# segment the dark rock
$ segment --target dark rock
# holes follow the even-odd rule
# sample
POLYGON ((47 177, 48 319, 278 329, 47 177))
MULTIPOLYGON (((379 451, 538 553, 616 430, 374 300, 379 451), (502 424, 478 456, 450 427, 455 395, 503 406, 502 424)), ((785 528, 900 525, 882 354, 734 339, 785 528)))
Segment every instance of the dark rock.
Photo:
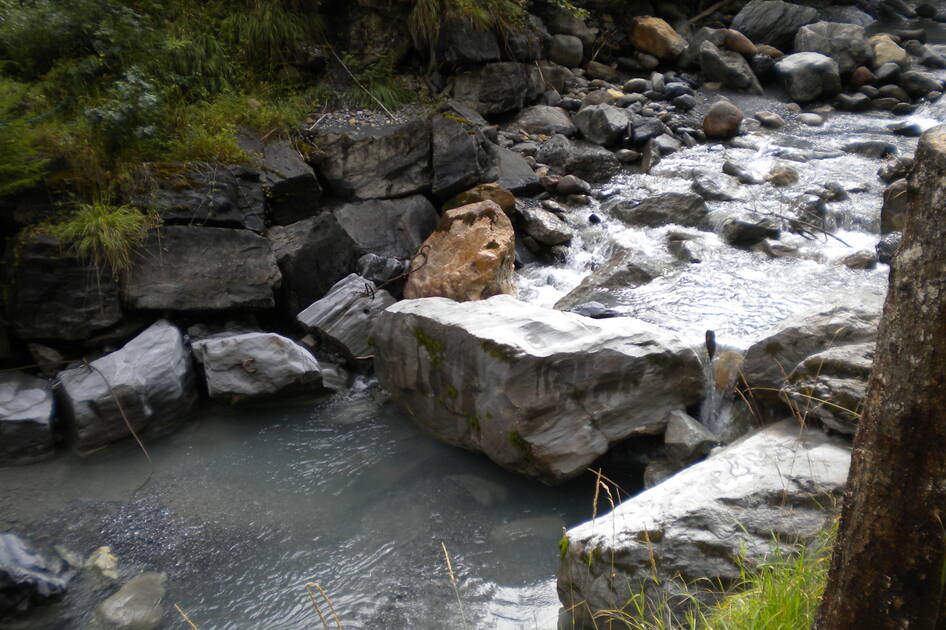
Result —
POLYGON ((528 195, 540 193, 542 188, 534 171, 527 161, 519 153, 494 144, 488 144, 487 149, 490 165, 484 176, 485 181, 494 182, 501 188, 516 194, 528 195))
POLYGON ((832 59, 822 54, 811 52, 791 54, 776 62, 776 69, 784 87, 794 102, 805 103, 821 98, 830 98, 840 93, 841 89, 840 76, 837 63, 832 59))
POLYGON ((674 97, 671 102, 674 106, 684 111, 689 111, 695 108, 697 104, 697 102, 694 96, 686 94, 674 97))
POLYGON ((894 160, 888 160, 878 171, 879 178, 883 181, 889 183, 895 180, 908 177, 914 166, 914 161, 912 157, 901 157, 894 160))
POLYGON ((608 205, 607 209, 616 217, 629 224, 651 227, 656 227, 672 223, 684 226, 694 227, 702 224, 708 210, 702 197, 694 193, 686 193, 668 192, 652 196, 639 201, 629 200, 621 200, 608 205))
POLYGON ((543 14, 549 32, 553 34, 563 34, 575 36, 581 40, 584 45, 589 47, 593 45, 598 35, 598 29, 587 26, 583 19, 572 14, 566 11, 557 11, 548 15, 543 14))
POLYGON ((874 73, 879 83, 883 85, 888 84, 895 84, 899 83, 900 77, 902 70, 898 63, 888 62, 877 68, 874 73))
POLYGON ((414 256, 420 246, 436 227, 439 220, 436 210, 425 197, 419 195, 400 199, 367 201, 343 205, 334 212, 341 227, 355 243, 361 253, 372 253, 385 257, 408 259, 414 256))
POLYGON ((640 147, 648 141, 661 135, 671 133, 671 130, 662 122, 658 119, 636 115, 632 115, 629 122, 630 134, 631 140, 635 147, 640 147))
POLYGON ((612 308, 617 304, 616 296, 620 291, 645 285, 661 275, 669 266, 667 261, 659 261, 641 251, 626 249, 621 249, 612 255, 608 260, 589 275, 574 289, 560 299, 555 305, 556 309, 575 312, 576 308, 589 303, 597 303, 606 308, 612 308))
POLYGON ((0 538, 0 619, 24 613, 36 606, 63 595, 66 591, 67 581, 50 560, 39 553, 20 537, 11 533, 1 533, 0 538))
POLYGON ((510 126, 511 130, 521 130, 529 134, 535 134, 550 135, 561 134, 569 137, 575 135, 578 131, 571 118, 563 108, 543 105, 536 105, 524 109, 510 126))
POLYGON ((126 344, 122 349, 91 362, 91 369, 85 365, 61 371, 57 378, 57 392, 60 409, 70 428, 74 438, 73 447, 81 454, 87 454, 118 440, 130 438, 129 424, 139 435, 146 430, 150 433, 164 432, 185 420, 197 402, 196 381, 190 355, 179 330, 165 320, 160 320, 126 344))
POLYGON ((614 144, 624 137, 628 124, 628 118, 625 111, 607 104, 602 104, 583 108, 574 115, 574 122, 585 139, 602 146, 609 146, 614 144))
POLYGON ((829 57, 837 63, 841 75, 846 76, 853 72, 855 68, 869 62, 872 52, 867 43, 863 27, 857 25, 823 21, 803 26, 798 31, 794 40, 794 48, 796 52, 813 52, 820 53, 829 57))
POLYGON ((736 179, 724 174, 717 174, 713 175, 705 174, 701 174, 696 177, 692 184, 692 190, 698 194, 704 199, 710 201, 731 201, 743 198, 736 179))
POLYGON ((572 35, 568 35, 559 34, 551 37, 549 51, 549 59, 554 62, 568 68, 580 67, 583 59, 583 45, 580 39, 572 35))
POLYGON ((898 102, 909 102, 911 99, 909 94, 902 88, 896 85, 882 85, 878 91, 878 97, 883 99, 884 98, 894 99, 898 102))
POLYGON ((678 59, 678 63, 681 68, 694 68, 700 66, 700 48, 704 42, 709 42, 718 47, 723 47, 727 29, 718 29, 703 26, 690 37, 687 48, 678 59))
POLYGON ((269 241, 249 231, 220 228, 178 226, 170 225, 149 233, 141 252, 134 258, 134 265, 123 287, 124 300, 128 308, 146 310, 189 311, 208 311, 274 308, 273 290, 280 285, 281 276, 269 241))
MULTIPOLYGON (((306 163, 297 149, 289 140, 280 139, 263 142, 243 135, 239 140, 242 146, 259 160, 260 175, 270 220, 274 223, 284 225, 312 216, 319 211, 318 202, 323 193, 321 186, 311 166, 306 163)), ((244 184, 243 188, 249 191, 244 196, 256 191, 248 184, 244 184)))
POLYGON ((613 153, 597 145, 580 141, 572 141, 561 135, 555 135, 549 140, 542 144, 536 157, 538 161, 548 165, 561 173, 572 174, 591 182, 598 182, 607 180, 617 173, 620 168, 620 164, 613 153))
POLYGON ((430 163, 431 141, 430 124, 425 120, 413 120, 408 122, 358 130, 320 131, 315 133, 313 141, 320 151, 315 157, 317 168, 335 194, 345 199, 370 199, 403 196, 430 189, 431 173, 430 163))
POLYGON ((763 184, 764 179, 753 174, 745 167, 728 160, 723 163, 722 170, 723 173, 734 177, 742 184, 753 185, 763 184))
POLYGON ((889 97, 883 97, 872 100, 871 108, 875 110, 886 111, 891 111, 901 103, 900 99, 889 97))
POLYGON ((897 231, 902 231, 905 225, 910 212, 909 193, 909 184, 907 179, 899 179, 885 189, 883 197, 883 205, 881 211, 881 234, 887 234, 897 231))
POLYGON ((866 96, 871 99, 875 99, 879 97, 879 89, 873 86, 867 85, 861 87, 857 92, 866 96))
POLYGON ((936 7, 932 4, 927 3, 923 3, 918 5, 915 9, 917 16, 927 19, 933 19, 937 16, 937 11, 936 7))
POLYGON ((544 85, 539 69, 531 65, 512 62, 489 63, 477 69, 468 71, 454 76, 453 95, 455 99, 469 103, 475 110, 486 116, 496 115, 519 110, 538 99, 544 91, 544 85))
POLYGON ((50 237, 39 236, 23 240, 16 257, 5 265, 12 289, 10 300, 10 313, 14 334, 25 339, 49 339, 82 340, 119 322, 122 317, 118 286, 111 275, 107 271, 82 262, 66 252, 61 242, 50 237))
POLYGON ((739 90, 746 90, 761 95, 762 89, 755 75, 743 56, 738 53, 729 50, 721 49, 708 40, 699 47, 701 69, 706 80, 721 83, 726 87, 739 90))
POLYGON ((574 235, 573 230, 561 219, 553 213, 540 207, 524 205, 519 208, 519 212, 522 218, 524 231, 537 242, 546 246, 552 246, 565 244, 571 241, 574 235))
POLYGON ((780 232, 776 223, 769 219, 763 218, 754 220, 736 219, 730 219, 724 222, 721 227, 721 233, 725 241, 736 247, 750 247, 761 242, 766 239, 777 239, 780 232))
POLYGON ((500 60, 500 48, 496 37, 492 31, 475 28, 470 21, 460 18, 447 18, 440 23, 438 38, 434 49, 438 65, 443 70, 448 70, 459 66, 492 62, 500 60))
POLYGON ((703 130, 708 138, 728 139, 738 135, 743 116, 740 109, 728 101, 720 100, 712 105, 703 120, 703 130))
POLYGON ((522 24, 509 31, 505 37, 505 48, 510 60, 521 62, 532 62, 545 58, 551 37, 546 29, 542 20, 531 14, 526 16, 522 24))
POLYGON ((446 116, 436 116, 431 120, 432 143, 431 161, 433 174, 431 188, 431 193, 442 201, 479 183, 485 173, 488 161, 486 153, 481 146, 484 141, 476 129, 471 123, 446 116))
POLYGON ((790 50, 797 32, 803 26, 817 20, 819 11, 811 7, 803 6, 777 0, 753 0, 742 8, 732 21, 731 28, 743 34, 756 44, 769 44, 781 50, 790 50))
POLYGON ((865 85, 870 85, 877 81, 877 77, 870 69, 865 66, 858 66, 852 73, 849 83, 851 89, 856 90, 865 85))
MULTIPOLYGON (((369 252, 357 260, 355 273, 378 286, 390 283, 395 287, 403 286, 403 277, 400 283, 395 282, 399 277, 405 275, 408 269, 408 262, 393 258, 385 258, 369 252)), ((395 296, 400 294, 400 290, 387 287, 389 291, 395 296)))
POLYGON ((616 69, 610 66, 597 61, 589 61, 585 66, 585 70, 586 76, 592 79, 597 79, 609 82, 614 82, 618 80, 618 74, 616 69))
POLYGON ((877 255, 878 261, 885 264, 892 265, 902 237, 902 232, 897 231, 883 235, 877 244, 875 248, 877 255))
POLYGON ((566 175, 560 179, 556 185, 556 192, 561 195, 580 194, 591 194, 591 184, 574 175, 566 175))
POLYGON ((902 73, 900 77, 900 85, 914 98, 925 96, 930 92, 940 90, 943 86, 942 82, 930 73, 915 71, 908 71, 902 73))
POLYGON ((773 81, 776 77, 775 66, 776 61, 770 56, 765 54, 760 53, 749 58, 749 65, 753 73, 759 81, 766 83, 773 81))
POLYGON ((836 105, 839 109, 847 111, 863 111, 869 108, 871 103, 869 97, 861 93, 857 93, 855 94, 840 94, 837 99, 836 105))
MULTIPOLYGON (((47 380, 35 377, 19 371, 0 372, 0 466, 34 462, 51 456, 54 448, 52 431, 53 411, 52 387, 47 380)), ((0 568, 4 564, 0 560, 0 568)))
POLYGON ((609 309, 599 302, 592 301, 576 305, 567 311, 573 313, 594 319, 604 319, 621 316, 619 312, 613 309, 609 309))
POLYGON ((623 90, 628 93, 643 93, 652 89, 651 83, 647 80, 643 78, 633 78, 624 83, 623 90))
POLYGON ((898 152, 896 146, 890 143, 879 141, 857 141, 843 145, 842 148, 845 152, 856 154, 875 159, 891 157, 896 156, 898 152))
POLYGON ((341 226, 333 213, 327 213, 286 226, 274 226, 267 231, 266 236, 270 241, 282 278, 280 301, 286 312, 293 317, 304 308, 321 297, 339 280, 354 270, 359 251, 358 246, 341 226))

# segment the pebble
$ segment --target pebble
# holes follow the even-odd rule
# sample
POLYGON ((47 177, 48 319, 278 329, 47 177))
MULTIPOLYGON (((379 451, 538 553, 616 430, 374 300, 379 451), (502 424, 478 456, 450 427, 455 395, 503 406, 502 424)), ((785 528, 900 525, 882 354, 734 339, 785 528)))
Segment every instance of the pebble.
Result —
POLYGON ((824 118, 817 114, 811 113, 802 113, 797 116, 798 121, 806 125, 811 126, 822 126, 824 122, 824 118))

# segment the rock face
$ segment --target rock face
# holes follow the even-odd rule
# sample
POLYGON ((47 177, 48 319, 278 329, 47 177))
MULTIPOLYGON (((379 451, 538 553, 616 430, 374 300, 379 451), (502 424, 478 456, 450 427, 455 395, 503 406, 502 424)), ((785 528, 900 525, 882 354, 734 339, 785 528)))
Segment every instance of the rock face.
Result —
POLYGON ((620 163, 613 153, 597 145, 580 141, 572 141, 562 135, 557 135, 542 144, 536 157, 538 161, 547 164, 563 174, 572 174, 590 182, 598 182, 607 180, 620 170, 620 163))
POLYGON ((649 16, 635 18, 632 24, 630 36, 632 43, 637 49, 661 59, 673 59, 680 55, 687 47, 687 43, 667 22, 660 18, 649 16))
POLYGON ((313 216, 318 210, 318 202, 322 195, 322 189, 312 168, 304 161, 302 156, 293 143, 286 139, 263 141, 245 137, 240 139, 241 145, 259 160, 262 185, 266 195, 266 203, 271 221, 277 224, 284 225, 313 216))
POLYGON ((439 29, 438 37, 435 47, 436 58, 441 68, 446 69, 467 64, 474 64, 498 61, 500 57, 500 47, 495 35, 490 30, 481 30, 473 28, 469 21, 459 18, 445 19, 439 29))
POLYGON ((374 324, 378 314, 391 305, 395 303, 395 299, 385 290, 376 288, 373 283, 355 274, 351 274, 337 283, 325 296, 298 314, 297 320, 307 331, 315 333, 333 349, 343 353, 349 360, 372 355, 373 349, 370 343, 374 324))
POLYGON ((736 52, 719 48, 710 41, 704 41, 699 48, 699 56, 700 64, 705 80, 722 83, 726 87, 738 90, 745 90, 760 94, 762 93, 762 88, 750 65, 742 55, 736 52))
POLYGON ((767 44, 784 51, 790 50, 796 34, 799 28, 818 19, 818 11, 814 8, 776 0, 753 0, 742 8, 732 21, 731 28, 743 34, 756 44, 767 44))
POLYGON ((134 265, 124 286, 124 299, 128 307, 141 310, 204 311, 250 309, 257 310, 274 308, 274 292, 282 278, 269 241, 247 230, 181 226, 170 225, 150 233, 140 254, 135 258, 134 265))
POLYGON ((837 63, 832 59, 822 54, 811 52, 804 52, 786 56, 777 62, 775 67, 784 87, 794 101, 804 103, 818 99, 836 96, 841 90, 840 76, 837 63))
POLYGON ((181 423, 197 403, 197 392, 190 354, 185 347, 181 332, 165 320, 160 320, 135 337, 121 349, 92 362, 92 369, 82 366, 59 372, 57 389, 59 408, 70 426, 74 439, 74 448, 81 454, 92 452, 114 441, 131 437, 121 410, 137 433, 160 432, 181 423))
POLYGON ((479 183, 487 167, 487 155, 480 145, 480 136, 472 123, 445 116, 435 116, 432 120, 432 166, 433 170, 432 193, 440 199, 446 199, 479 183))
POLYGON ((671 592, 680 577, 689 584, 700 578, 725 585, 737 583, 741 575, 737 560, 742 555, 751 565, 770 553, 773 534, 784 543, 812 541, 830 521, 842 495, 850 461, 849 447, 813 429, 802 432, 795 421, 784 421, 763 429, 706 460, 680 472, 656 486, 620 504, 614 511, 567 531, 567 543, 558 572, 558 594, 563 606, 574 613, 576 627, 593 627, 588 613, 624 608, 631 594, 663 588, 671 592))
POLYGON ((89 630, 155 630, 161 626, 163 616, 162 603, 165 596, 167 577, 163 574, 149 572, 140 574, 121 587, 118 591, 100 604, 95 610, 89 630))
POLYGON ((23 339, 50 339, 81 340, 115 324, 123 318, 117 284, 105 270, 97 270, 64 253, 63 246, 58 240, 48 237, 37 237, 24 242, 17 260, 8 262, 7 271, 12 283, 11 317, 14 332, 23 339))
POLYGON ((863 27, 851 24, 832 22, 818 22, 801 27, 795 37, 795 52, 816 52, 832 58, 838 65, 840 73, 845 76, 850 75, 856 67, 867 64, 872 56, 872 51, 867 42, 863 27))
POLYGON ((842 433, 851 434, 855 432, 866 394, 867 384, 873 362, 875 343, 869 342, 830 348, 807 357, 793 370, 783 391, 783 398, 800 417, 819 420, 826 426, 842 433))
POLYGON ((707 207, 702 197, 694 193, 667 192, 652 196, 639 201, 620 201, 610 206, 610 212, 623 221, 630 224, 651 227, 657 227, 672 223, 687 227, 694 227, 700 225, 708 212, 707 207))
POLYGON ((509 219, 498 205, 489 200, 445 211, 437 228, 418 251, 404 289, 404 297, 408 299, 427 297, 444 297, 459 301, 481 300, 499 294, 515 295, 514 271, 515 251, 515 233, 509 219))
POLYGON ((468 103, 481 114, 487 116, 496 115, 519 110, 535 101, 544 91, 541 77, 537 69, 530 65, 513 62, 489 63, 477 69, 462 73, 454 76, 453 93, 455 99, 468 103))
POLYGON ((289 315, 293 316, 326 293, 336 282, 353 271, 359 257, 359 247, 341 226, 333 213, 326 213, 285 226, 274 226, 267 231, 266 236, 270 242, 282 276, 280 299, 281 305, 289 315))
POLYGON ((335 215, 341 227, 355 243, 362 253, 373 253, 383 257, 408 258, 413 256, 421 244, 436 227, 438 220, 437 212, 425 197, 418 195, 401 199, 383 200, 376 200, 347 204, 337 209, 335 215))
POLYGON ((703 128, 707 138, 726 139, 731 138, 738 134, 743 117, 743 113, 739 108, 728 101, 720 100, 712 105, 703 120, 703 128))
POLYGON ((33 462, 51 455, 54 447, 52 432, 53 402, 52 387, 48 381, 17 371, 0 373, 0 466, 8 464, 33 462))
POLYGON ((210 397, 235 403, 248 399, 271 396, 277 393, 307 392, 317 391, 321 384, 321 373, 318 361, 306 349, 287 338, 277 334, 254 332, 236 335, 216 336, 193 343, 193 351, 196 359, 203 369, 210 397))
POLYGON ((144 168, 136 179, 137 192, 132 196, 132 202, 138 207, 159 212, 166 224, 183 223, 199 226, 228 227, 243 228, 261 232, 265 224, 265 200, 260 171, 245 166, 228 166, 182 164, 176 165, 162 173, 155 168, 144 168))
POLYGON ((34 606, 59 596, 65 592, 67 583, 65 579, 54 570, 50 561, 30 547, 28 543, 14 534, 2 533, 0 537, 0 618, 25 612, 34 606))
POLYGON ((392 394, 393 401, 432 435, 448 443, 484 453, 504 467, 553 483, 576 476, 615 442, 640 433, 660 434, 665 428, 667 411, 684 408, 701 396, 702 378, 696 354, 663 330, 633 319, 595 320, 526 304, 505 295, 478 302, 460 303, 440 298, 403 301, 383 312, 376 327, 376 370, 383 387, 392 394))
POLYGON ((356 131, 348 130, 320 132, 312 139, 321 151, 316 157, 317 168, 335 194, 346 199, 367 199, 399 197, 429 190, 431 183, 430 155, 431 151, 431 133, 428 121, 415 119, 408 122, 356 131))

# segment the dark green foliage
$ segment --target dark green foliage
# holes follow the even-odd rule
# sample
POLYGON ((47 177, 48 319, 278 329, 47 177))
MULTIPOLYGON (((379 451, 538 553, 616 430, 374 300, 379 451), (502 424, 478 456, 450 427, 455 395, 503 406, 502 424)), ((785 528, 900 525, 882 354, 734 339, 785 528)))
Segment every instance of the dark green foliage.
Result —
POLYGON ((45 161, 40 158, 34 144, 34 132, 20 106, 25 87, 0 76, 0 197, 11 194, 36 184, 42 176, 45 161))

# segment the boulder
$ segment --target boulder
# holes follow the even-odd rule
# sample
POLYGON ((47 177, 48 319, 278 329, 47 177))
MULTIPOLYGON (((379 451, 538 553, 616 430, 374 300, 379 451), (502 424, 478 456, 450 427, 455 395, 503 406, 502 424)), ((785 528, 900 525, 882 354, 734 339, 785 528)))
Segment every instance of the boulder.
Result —
POLYGON ((872 49, 873 55, 872 69, 878 70, 886 64, 891 63, 895 64, 903 70, 908 70, 911 64, 909 54, 894 41, 890 35, 884 34, 880 34, 872 36, 868 39, 868 43, 872 49))
POLYGON ((318 202, 323 192, 312 167, 306 163, 298 150, 289 139, 278 139, 263 141, 243 136, 239 140, 242 146, 252 154, 258 162, 260 170, 260 177, 265 195, 269 218, 274 224, 283 225, 295 222, 312 216, 319 211, 318 202))
POLYGON ((399 197, 429 190, 432 176, 430 167, 431 137, 430 124, 425 120, 412 120, 408 122, 353 129, 348 127, 317 130, 311 140, 319 150, 313 157, 317 169, 334 193, 344 199, 370 199, 399 197))
POLYGON ((546 53, 551 37, 541 19, 534 15, 528 14, 519 24, 513 24, 512 28, 505 33, 504 50, 509 60, 521 62, 534 62, 547 57, 546 53))
POLYGON ((297 321, 309 332, 316 333, 320 339, 334 350, 342 352, 350 361, 372 355, 372 330, 379 313, 394 303, 395 299, 385 290, 376 288, 374 284, 356 274, 351 274, 335 284, 326 295, 298 314, 297 321))
POLYGON ((736 30, 730 29, 725 29, 722 44, 727 49, 733 51, 745 57, 752 57, 760 53, 758 48, 748 37, 736 30))
POLYGON ((476 186, 459 194, 444 204, 443 210, 447 210, 483 201, 492 201, 501 207, 507 214, 515 208, 516 202, 516 196, 510 191, 501 187, 495 183, 485 183, 476 186))
POLYGON ((197 389, 191 358, 180 331, 166 320, 159 320, 118 350, 90 363, 91 368, 85 365, 64 370, 57 375, 58 408, 70 427, 74 440, 73 447, 81 454, 87 454, 112 442, 130 437, 129 423, 139 435, 146 430, 150 433, 163 432, 183 422, 197 403, 197 389))
POLYGON ((115 593, 102 602, 94 611, 88 630, 155 630, 161 626, 163 618, 162 604, 166 590, 167 577, 162 573, 145 572, 130 580, 115 593))
POLYGON ((291 317, 322 296, 339 280, 353 271, 359 256, 359 247, 342 227, 334 214, 326 213, 285 226, 274 226, 267 231, 266 238, 270 241, 282 278, 280 294, 281 306, 291 317))
POLYGON ((482 146, 483 140, 475 125, 457 117, 447 115, 433 117, 431 122, 432 136, 432 178, 431 193, 441 199, 446 199, 479 183, 484 175, 488 164, 488 157, 482 146))
POLYGON ((435 209, 425 197, 418 195, 399 199, 366 201, 346 204, 335 210, 335 215, 341 227, 355 243, 362 253, 373 253, 384 257, 403 258, 411 258, 437 225, 438 217, 435 209))
POLYGON ((717 442, 716 436, 698 421, 682 410, 675 410, 670 413, 664 436, 664 443, 666 452, 671 461, 684 464, 706 455, 717 442))
POLYGON ((726 100, 720 100, 712 105, 703 119, 703 129, 707 138, 724 139, 732 138, 738 134, 743 117, 743 113, 738 107, 726 100))
POLYGON ((592 627, 591 615, 604 611, 621 610, 630 603, 629 594, 645 593, 649 597, 680 596, 681 583, 692 584, 699 581, 728 588, 741 582, 744 564, 754 565, 770 555, 773 536, 783 545, 812 542, 832 520, 842 495, 850 461, 850 445, 813 429, 803 430, 791 419, 768 426, 617 506, 613 511, 566 531, 558 575, 558 598, 574 618, 566 621, 570 627, 592 627))
POLYGON ((741 183, 747 185, 758 185, 764 182, 763 178, 758 176, 751 171, 744 165, 738 164, 729 160, 725 160, 722 167, 722 172, 735 178, 741 183))
POLYGON ((585 76, 593 80, 602 80, 608 82, 616 82, 620 79, 616 68, 598 61, 591 60, 585 66, 585 76))
POLYGON ((58 240, 44 235, 22 240, 16 258, 8 258, 5 272, 10 282, 10 319, 13 331, 18 337, 26 339, 60 339, 70 341, 83 340, 119 322, 123 318, 118 286, 110 273, 83 262, 65 250, 65 246, 58 240))
POLYGON ((603 146, 611 146, 623 138, 627 131, 628 123, 628 117, 625 111, 611 105, 601 104, 583 108, 574 115, 574 122, 584 138, 591 142, 603 146))
POLYGON ((488 143, 487 148, 488 159, 490 164, 483 178, 486 182, 492 182, 501 188, 517 194, 531 194, 541 192, 541 186, 533 169, 521 154, 496 144, 488 143))
POLYGON ((807 357, 791 373, 781 395, 796 415, 809 421, 816 419, 829 428, 842 433, 851 434, 855 432, 866 394, 867 384, 872 367, 875 346, 872 342, 830 348, 807 357))
POLYGON ((525 232, 537 242, 543 245, 549 246, 562 245, 571 241, 575 232, 561 219, 554 213, 538 206, 524 205, 519 209, 524 225, 525 232))
POLYGON ((882 159, 890 157, 896 157, 898 151, 896 146, 891 143, 878 140, 865 140, 846 143, 841 148, 844 152, 851 153, 874 159, 882 159))
POLYGON ((194 342, 192 346, 195 358, 202 367, 210 397, 234 403, 250 399, 269 397, 278 393, 311 392, 319 390, 321 385, 321 373, 318 361, 306 349, 287 338, 274 333, 251 332, 237 335, 220 335, 194 342))
POLYGON ((943 90, 943 83, 933 73, 916 71, 905 71, 900 76, 900 84, 903 88, 911 97, 916 98, 925 97, 931 92, 943 90))
POLYGON ((678 60, 678 64, 683 68, 694 68, 700 65, 700 49, 704 42, 709 42, 718 47, 723 47, 728 29, 724 29, 712 28, 704 26, 691 35, 687 47, 678 60))
POLYGON ((868 44, 863 27, 852 24, 822 21, 807 25, 800 28, 795 37, 795 52, 813 52, 822 54, 831 58, 838 64, 839 71, 842 76, 849 76, 857 67, 868 64, 872 57, 872 49, 868 44))
POLYGON ((597 320, 523 303, 503 294, 483 301, 463 304, 440 298, 401 301, 381 315, 376 330, 376 374, 396 405, 409 412, 416 423, 443 442, 483 452, 501 466, 554 484, 578 475, 613 443, 641 433, 659 434, 665 431, 667 412, 686 407, 701 396, 702 374, 696 354, 665 330, 628 318, 597 320))
POLYGON ((606 206, 606 210, 627 224, 649 227, 657 227, 669 224, 675 224, 687 227, 695 227, 702 224, 708 212, 706 204, 701 196, 695 193, 665 192, 640 200, 619 200, 606 206))
POLYGON ((552 36, 550 41, 549 56, 550 60, 567 68, 575 68, 580 67, 583 59, 583 45, 581 39, 572 35, 558 34, 552 36))
POLYGON ((784 87, 794 102, 805 103, 815 100, 833 97, 840 93, 841 89, 840 75, 837 62, 823 54, 812 52, 803 52, 786 56, 776 63, 776 71, 781 80, 784 87))
POLYGON ((741 199, 745 199, 745 195, 739 184, 739 181, 735 178, 725 174, 716 174, 705 173, 701 174, 697 174, 690 188, 705 200, 710 201, 732 201, 741 199))
POLYGON ((514 295, 516 291, 514 282, 515 236, 510 220, 498 205, 489 200, 446 211, 434 231, 419 250, 404 289, 404 298, 445 297, 460 301, 479 300, 503 293, 514 295))
POLYGON ((0 533, 0 619, 29 611, 33 607, 60 596, 66 591, 67 581, 55 568, 52 562, 34 549, 23 539, 13 533, 0 533))
POLYGON ((796 169, 784 164, 775 164, 767 173, 764 179, 774 186, 781 187, 792 185, 799 181, 799 175, 796 169))
POLYGON ((280 285, 281 275, 268 240, 247 230, 169 225, 151 232, 146 239, 142 250, 134 259, 133 267, 123 287, 124 299, 128 308, 144 310, 181 311, 259 310, 274 308, 274 290, 280 285))
POLYGON ((864 293, 856 300, 809 307, 791 316, 777 325, 746 351, 742 368, 744 377, 757 398, 773 399, 773 391, 781 388, 791 370, 807 357, 830 348, 873 341, 875 337, 884 297, 881 292, 864 293))
POLYGON ((723 239, 732 246, 746 248, 751 247, 767 239, 778 239, 780 232, 777 221, 767 217, 750 216, 746 217, 735 217, 727 219, 720 225, 720 233, 723 239))
POLYGON ((556 309, 573 311, 582 305, 595 302, 605 309, 618 305, 621 292, 646 284, 663 274, 670 266, 671 261, 657 258, 642 251, 630 249, 621 249, 610 256, 608 260, 583 279, 581 283, 554 304, 556 309))
POLYGON ((705 80, 711 82, 718 82, 726 87, 737 90, 745 90, 758 94, 762 94, 762 88, 757 78, 749 64, 743 56, 737 52, 720 48, 709 41, 704 41, 699 49, 699 57, 701 69, 705 80))
POLYGON ((514 121, 510 126, 512 131, 521 130, 529 134, 553 135, 560 134, 567 136, 573 136, 578 132, 567 111, 559 107, 552 107, 545 105, 536 105, 527 108, 520 112, 514 121))
POLYGON ((679 56, 687 47, 687 43, 667 22, 660 18, 651 16, 643 16, 634 19, 631 26, 630 38, 631 42, 637 49, 661 59, 672 60, 679 56))
POLYGON ((890 184, 885 190, 883 196, 883 203, 881 211, 881 235, 903 230, 910 212, 909 191, 909 183, 907 179, 899 179, 890 184))
POLYGON ((482 115, 491 116, 520 110, 526 105, 533 103, 544 91, 544 86, 539 69, 531 65, 514 62, 500 62, 487 64, 479 68, 460 73, 454 76, 452 92, 455 99, 466 102, 482 115))
POLYGON ((590 182, 599 182, 608 180, 620 170, 620 163, 613 153, 597 145, 581 141, 572 141, 562 135, 556 135, 540 146, 536 159, 540 162, 548 165, 558 172, 564 174, 573 174, 590 182))
POLYGON ((550 33, 555 34, 563 34, 575 36, 581 40, 583 45, 590 48, 596 40, 599 32, 598 29, 590 27, 585 23, 583 19, 575 15, 571 12, 563 10, 556 10, 545 16, 547 26, 550 33))
POLYGON ((499 61, 501 54, 499 44, 495 34, 489 30, 475 28, 470 21, 462 18, 446 18, 439 26, 438 35, 434 50, 437 63, 442 70, 449 70, 456 67, 471 64, 478 64, 499 61))
POLYGON ((19 371, 0 372, 0 466, 11 464, 29 463, 47 458, 53 454, 54 447, 52 430, 53 412, 53 400, 52 387, 47 380, 35 377, 19 371))
POLYGON ((244 166, 220 166, 208 163, 194 164, 178 164, 142 167, 135 176, 131 201, 137 207, 159 213, 165 225, 179 223, 188 225, 239 228, 262 232, 265 225, 265 197, 259 170, 244 166))
POLYGON ((756 44, 770 45, 780 50, 790 50, 797 32, 803 26, 818 20, 818 11, 814 8, 776 0, 753 0, 742 8, 732 21, 731 28, 743 34, 756 44))

